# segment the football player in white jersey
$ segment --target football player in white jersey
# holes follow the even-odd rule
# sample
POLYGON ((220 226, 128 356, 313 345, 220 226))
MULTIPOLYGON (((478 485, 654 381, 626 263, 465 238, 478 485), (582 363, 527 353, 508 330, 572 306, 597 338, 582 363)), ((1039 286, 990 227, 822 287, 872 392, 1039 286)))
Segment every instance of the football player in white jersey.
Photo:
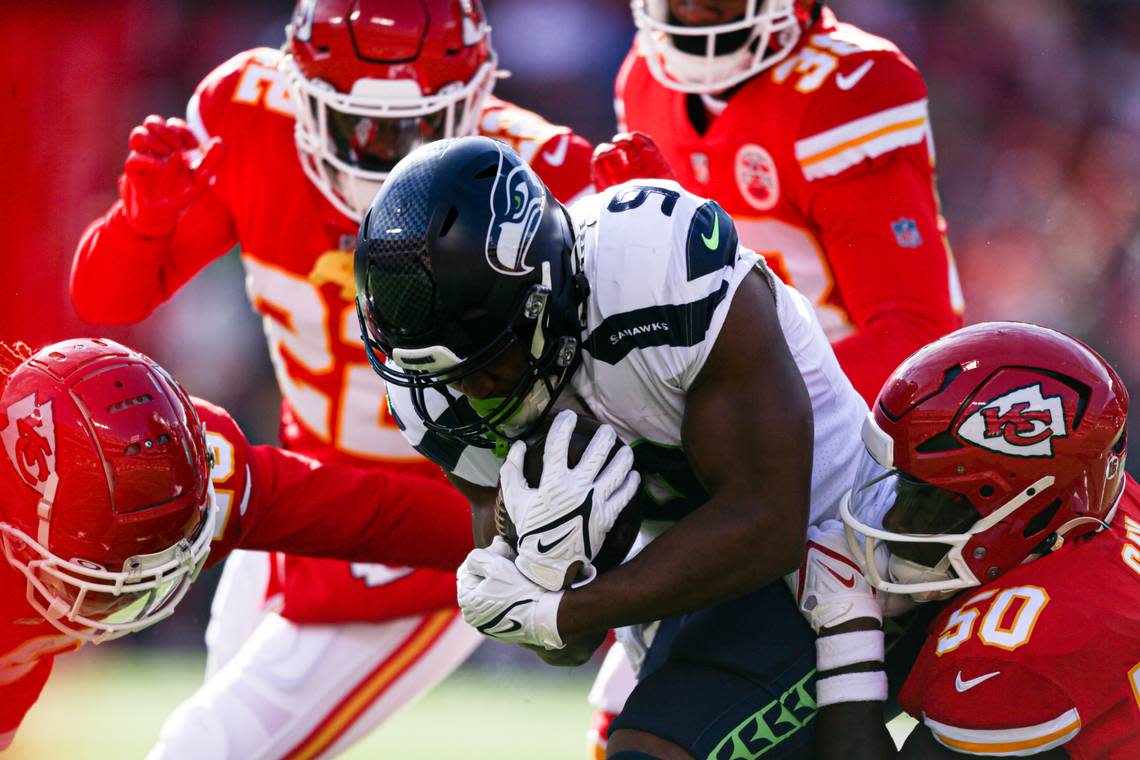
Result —
POLYGON ((838 504, 863 456, 858 435, 867 407, 844 376, 807 300, 774 277, 757 254, 740 246, 732 220, 715 202, 696 197, 667 179, 617 185, 566 210, 511 148, 482 137, 440 141, 416 150, 397 165, 364 217, 356 249, 357 304, 372 366, 388 381, 393 412, 413 446, 440 464, 472 501, 478 544, 459 572, 459 597, 466 621, 491 637, 551 651, 550 660, 581 660, 610 628, 632 627, 621 636, 639 664, 639 682, 611 734, 608 756, 621 759, 753 756, 802 757, 813 752, 815 728, 835 713, 815 706, 886 697, 880 614, 853 562, 816 550, 814 557, 842 582, 822 605, 802 601, 822 589, 819 572, 807 567, 800 599, 814 628, 844 635, 843 646, 819 649, 818 682, 815 640, 781 578, 800 570, 806 538, 837 517, 838 504), (639 481, 650 503, 643 514, 641 551, 609 572, 563 591, 567 569, 578 559, 588 563, 639 481), (521 474, 523 438, 564 407, 581 411, 605 423, 575 469, 564 467, 573 415, 558 413, 547 437, 543 482, 531 489, 521 474), (521 536, 517 557, 493 537, 496 485, 501 479, 504 504, 521 536), (627 446, 602 470, 615 432, 627 446))
POLYGON ((589 654, 608 629, 625 627, 623 639, 638 661, 638 685, 612 729, 609 758, 731 757, 738 750, 768 757, 804 757, 813 750, 815 728, 842 713, 815 706, 886 697, 879 612, 853 562, 817 550, 799 589, 813 628, 845 636, 844 645, 820 649, 781 578, 800 569, 807 534, 837 517, 839 501, 863 456, 858 433, 867 407, 844 376, 806 299, 773 277, 757 254, 741 247, 731 219, 716 203, 692 195, 670 180, 648 180, 616 186, 565 210, 513 150, 490 139, 462 138, 420 147, 398 164, 364 216, 356 250, 357 305, 372 367, 389 382, 392 409, 410 443, 441 465, 472 501, 478 548, 459 570, 458 594, 467 621, 490 637, 547 650, 547 659, 568 662, 589 654), (641 551, 619 567, 571 589, 561 590, 571 563, 591 560, 614 516, 638 486, 633 461, 652 504, 643 514, 641 551), (575 469, 564 467, 572 415, 559 414, 546 437, 544 481, 530 489, 521 475, 522 439, 563 408, 581 410, 605 423, 575 469), (505 507, 523 538, 514 557, 494 537, 494 501, 500 476, 505 507), (822 589, 823 568, 842 582, 825 604, 804 602, 822 589), (602 470, 614 434, 629 444, 602 470))

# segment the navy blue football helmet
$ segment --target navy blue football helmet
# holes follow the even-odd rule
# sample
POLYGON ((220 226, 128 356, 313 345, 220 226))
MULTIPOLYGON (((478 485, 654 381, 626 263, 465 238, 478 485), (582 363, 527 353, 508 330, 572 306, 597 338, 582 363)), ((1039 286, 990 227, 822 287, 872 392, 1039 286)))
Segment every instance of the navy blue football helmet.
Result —
POLYGON ((529 435, 548 414, 580 361, 586 281, 575 261, 574 232, 570 215, 517 153, 505 144, 482 136, 438 140, 413 151, 396 165, 363 217, 354 255, 357 307, 370 364, 386 382, 411 389, 414 408, 429 429, 475 446, 490 448, 529 435), (466 399, 452 390, 456 384, 504 356, 515 345, 526 355, 527 369, 507 396, 493 399, 466 399), (435 421, 428 412, 425 391, 442 392, 454 413, 435 421))

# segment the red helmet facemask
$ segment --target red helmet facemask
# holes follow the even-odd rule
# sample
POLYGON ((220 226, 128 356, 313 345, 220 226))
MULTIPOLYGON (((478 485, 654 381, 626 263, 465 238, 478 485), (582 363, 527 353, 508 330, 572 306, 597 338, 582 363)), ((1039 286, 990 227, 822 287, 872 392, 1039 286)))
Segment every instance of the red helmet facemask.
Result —
POLYGON ((287 29, 286 56, 282 64, 289 79, 296 112, 295 136, 303 171, 335 208, 358 223, 393 165, 418 146, 442 138, 474 134, 478 127, 483 102, 493 87, 497 60, 490 43, 490 30, 478 0, 301 0, 287 29))
POLYGON ((110 340, 72 340, 46 347, 12 369, 0 393, 0 483, 4 489, 0 509, 0 540, 6 560, 27 579, 27 602, 52 625, 74 638, 99 643, 142 629, 170 615, 206 560, 215 527, 215 508, 203 428, 186 393, 155 362, 110 340))
POLYGON ((888 379, 864 425, 863 439, 872 458, 841 510, 853 548, 863 558, 871 584, 885 591, 932 599, 990 581, 1029 559, 1107 525, 1123 491, 1128 394, 1115 371, 1085 344, 1058 332, 1026 323, 985 323, 962 329, 924 348, 905 361, 888 379), (891 557, 883 570, 881 541, 888 545, 891 557), (880 563, 874 562, 875 549, 880 548, 880 563))

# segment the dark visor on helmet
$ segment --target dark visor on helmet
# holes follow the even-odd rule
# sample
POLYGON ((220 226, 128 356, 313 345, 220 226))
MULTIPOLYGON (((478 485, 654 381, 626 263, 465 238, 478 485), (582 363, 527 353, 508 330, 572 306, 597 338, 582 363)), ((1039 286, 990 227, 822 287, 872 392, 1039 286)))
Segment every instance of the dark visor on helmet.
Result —
POLYGON ((580 359, 577 340, 564 338, 536 346, 535 337, 543 332, 541 324, 550 288, 534 284, 521 303, 515 317, 500 334, 482 348, 466 356, 440 346, 402 352, 388 341, 362 305, 363 296, 357 298, 357 310, 369 364, 386 382, 410 389, 415 410, 428 429, 481 448, 495 448, 528 435, 549 413, 580 359), (509 393, 497 401, 472 404, 452 388, 467 378, 490 367, 508 355, 514 349, 523 357, 525 368, 509 393), (510 425, 538 384, 544 385, 543 407, 535 417, 519 428, 510 425), (435 417, 429 412, 425 391, 436 391, 444 397, 452 413, 435 417), (417 363, 422 360, 422 368, 417 370, 417 363))
MULTIPOLYGON (((981 517, 966 496, 925 482, 901 472, 897 472, 894 503, 883 519, 883 527, 892 532, 915 535, 957 534, 967 532, 981 517)), ((889 542, 892 553, 928 567, 934 567, 946 554, 948 545, 936 543, 889 542)))
POLYGON ((396 163, 416 148, 446 136, 447 108, 427 115, 403 118, 380 118, 339 111, 331 107, 328 110, 328 132, 331 150, 338 159, 368 171, 390 171, 396 163))

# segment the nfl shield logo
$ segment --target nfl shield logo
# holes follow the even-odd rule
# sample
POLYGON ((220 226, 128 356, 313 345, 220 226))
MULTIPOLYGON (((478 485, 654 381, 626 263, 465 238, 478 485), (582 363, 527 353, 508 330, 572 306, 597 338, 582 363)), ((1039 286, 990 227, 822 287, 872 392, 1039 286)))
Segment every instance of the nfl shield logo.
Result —
POLYGON ((922 244, 922 238, 916 223, 913 219, 901 218, 891 224, 892 231, 898 246, 906 248, 916 248, 922 244))

